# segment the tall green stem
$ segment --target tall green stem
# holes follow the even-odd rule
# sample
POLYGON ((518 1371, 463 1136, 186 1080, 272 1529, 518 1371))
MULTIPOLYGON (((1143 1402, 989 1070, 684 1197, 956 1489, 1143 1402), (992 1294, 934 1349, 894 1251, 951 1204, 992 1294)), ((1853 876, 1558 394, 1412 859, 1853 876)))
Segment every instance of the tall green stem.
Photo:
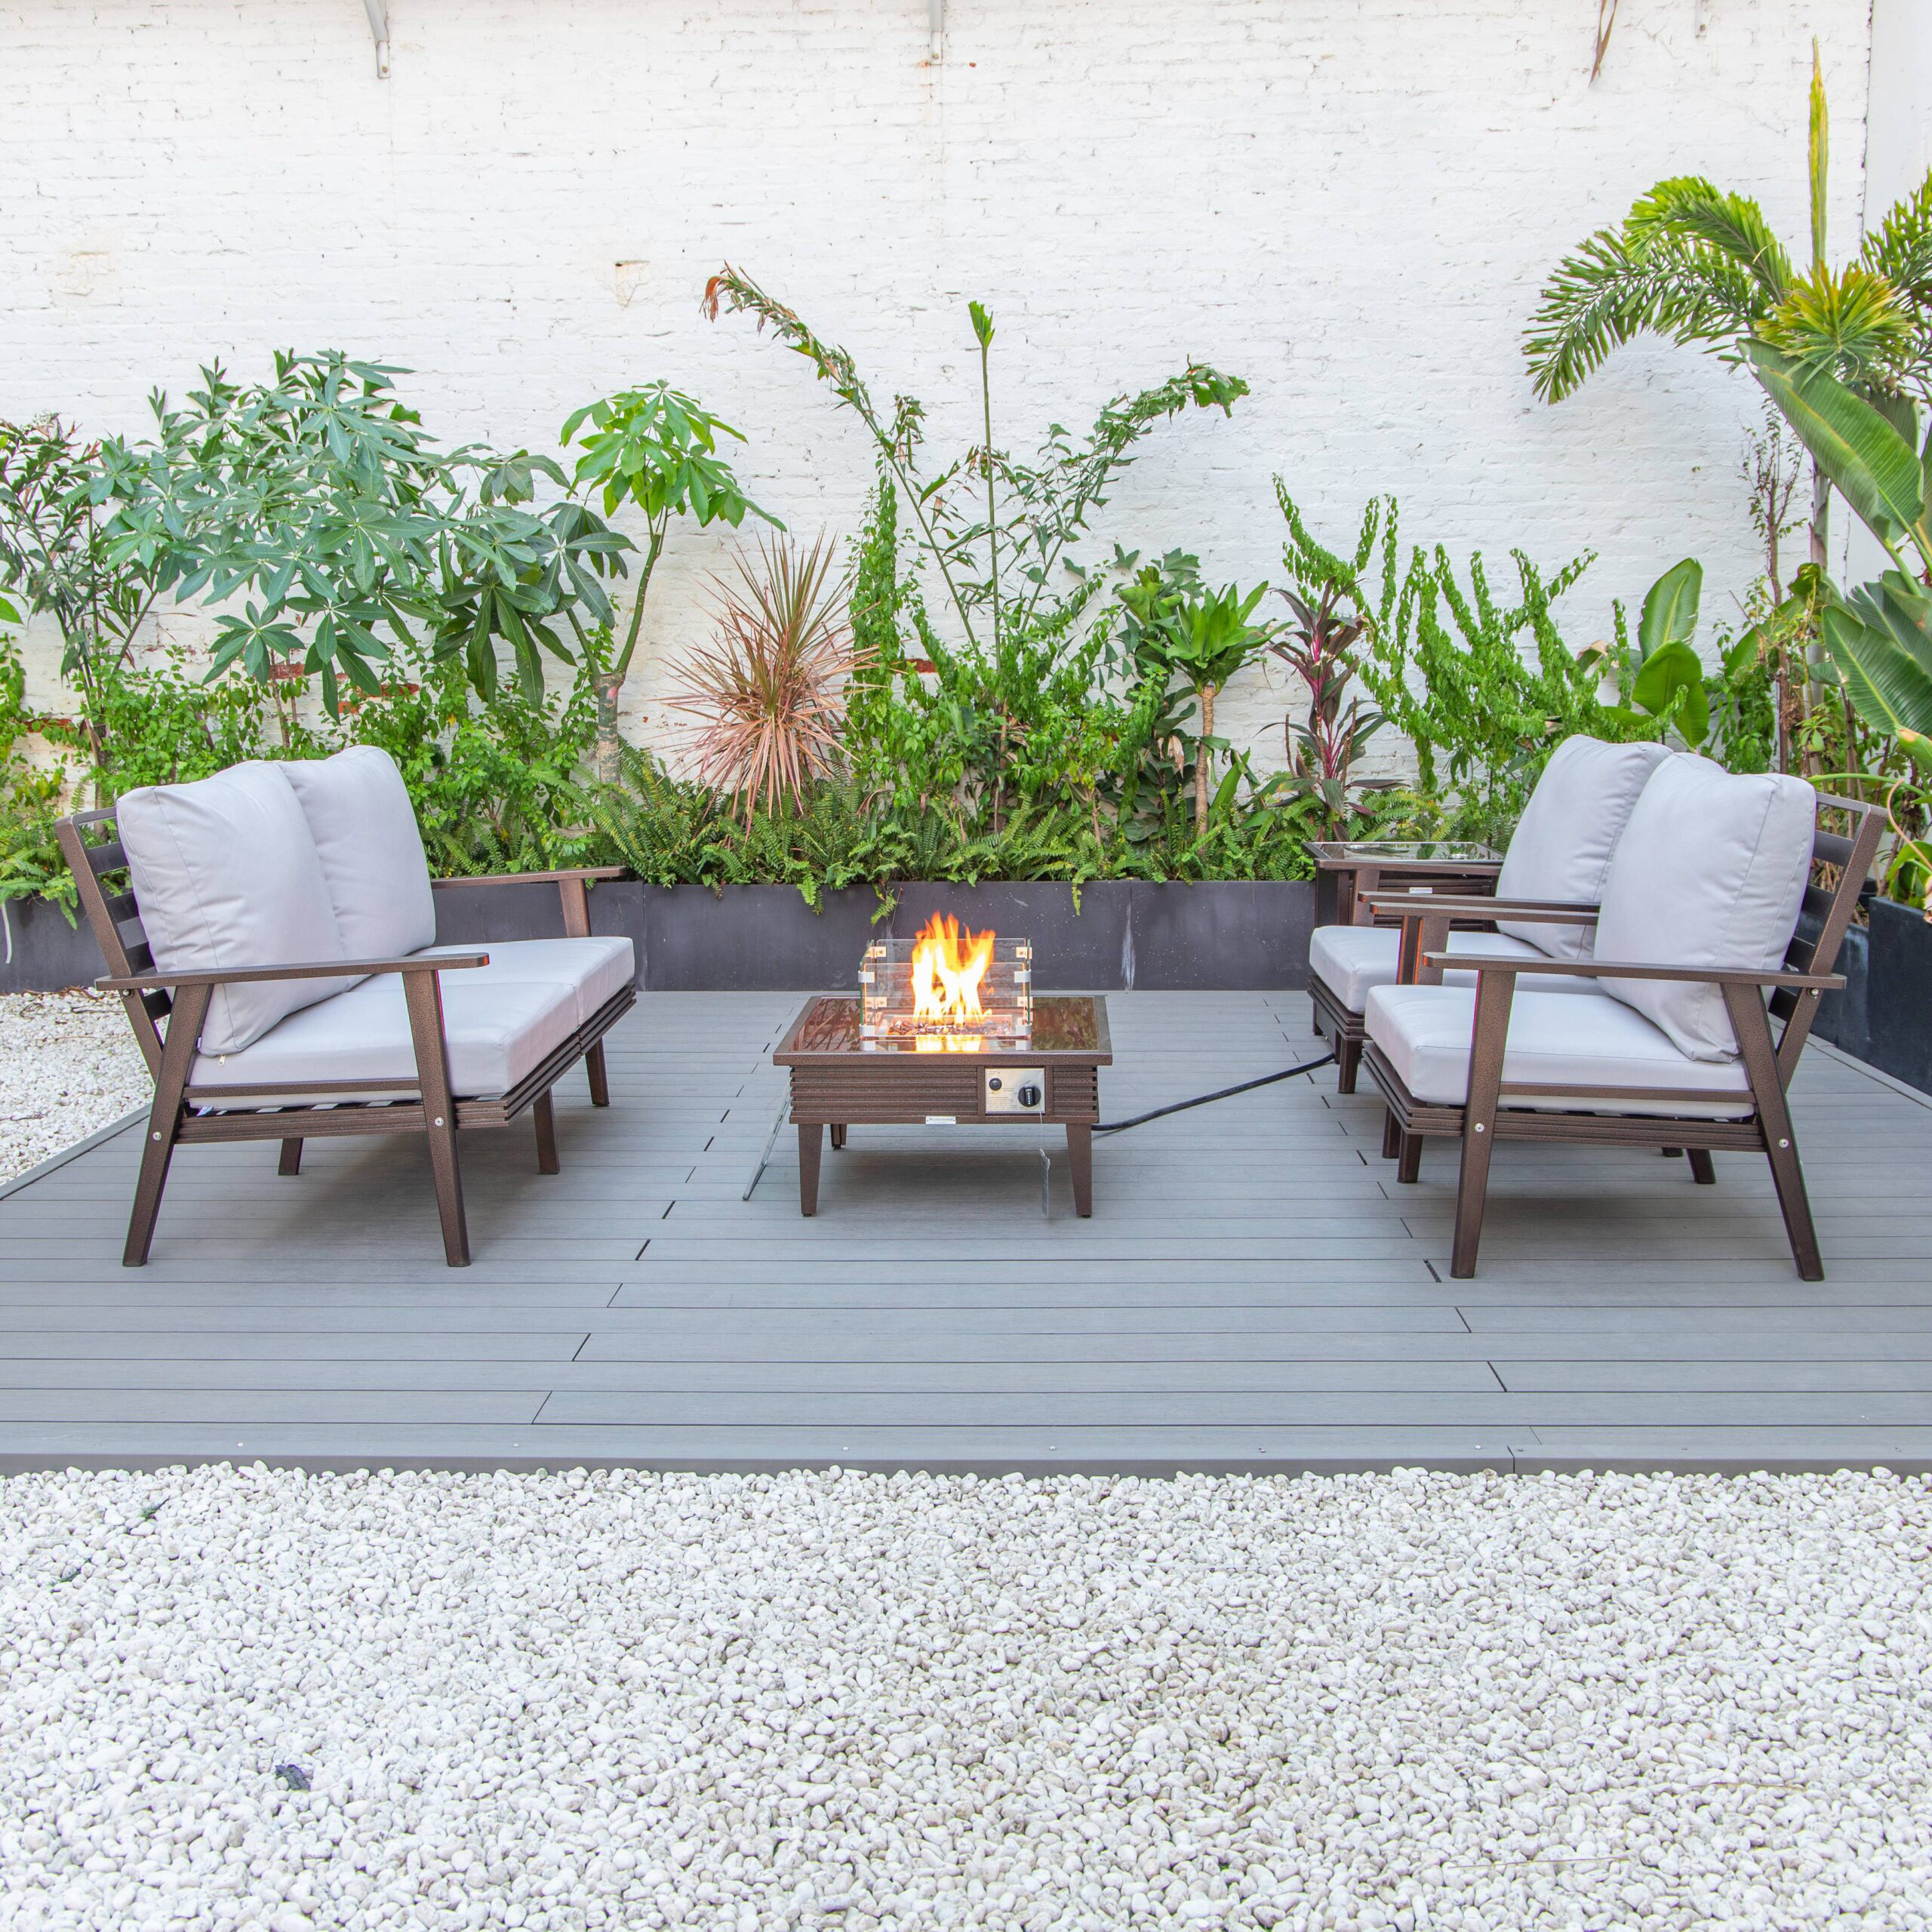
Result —
POLYGON ((1001 638, 1001 611, 993 448, 990 410, 989 338, 981 341, 984 467, 987 503, 987 531, 992 601, 992 641, 996 660, 999 655, 1001 638))

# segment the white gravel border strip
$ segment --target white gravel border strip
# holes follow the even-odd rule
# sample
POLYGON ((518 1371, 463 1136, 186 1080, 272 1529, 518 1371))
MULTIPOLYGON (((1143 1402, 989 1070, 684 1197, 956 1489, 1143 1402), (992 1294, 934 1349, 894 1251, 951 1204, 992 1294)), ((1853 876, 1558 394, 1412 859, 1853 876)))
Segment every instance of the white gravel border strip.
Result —
POLYGON ((0 1184, 0 1199, 4 1199, 98 1146, 146 1120, 151 1110, 144 1106, 131 1111, 46 1158, 32 1168, 0 1184))
POLYGON ((1914 1932, 1932 1921, 1932 1484, 1893 1477, 1380 1477, 993 1481, 830 1472, 775 1477, 307 1475, 248 1466, 0 1480, 0 1921, 12 1932, 1914 1932))

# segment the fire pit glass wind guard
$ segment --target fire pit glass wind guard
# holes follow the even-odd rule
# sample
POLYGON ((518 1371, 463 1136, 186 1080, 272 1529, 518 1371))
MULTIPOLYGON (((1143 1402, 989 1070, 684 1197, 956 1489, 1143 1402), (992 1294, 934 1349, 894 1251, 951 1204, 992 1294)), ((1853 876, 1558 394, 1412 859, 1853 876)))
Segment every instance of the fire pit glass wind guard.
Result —
POLYGON ((1032 949, 1029 941, 967 932, 949 915, 937 914, 915 938, 883 937, 869 946, 860 963, 861 1037, 866 1041, 909 1040, 921 1051, 975 1051, 984 1045, 1028 1041, 1033 1029, 1032 949))

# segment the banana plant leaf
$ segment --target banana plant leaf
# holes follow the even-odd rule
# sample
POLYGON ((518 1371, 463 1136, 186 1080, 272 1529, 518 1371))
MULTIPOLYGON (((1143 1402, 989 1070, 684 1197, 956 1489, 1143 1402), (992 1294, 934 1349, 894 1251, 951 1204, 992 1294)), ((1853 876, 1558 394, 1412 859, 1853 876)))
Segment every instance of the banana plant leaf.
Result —
POLYGON ((1919 756, 1932 754, 1932 598, 1900 574, 1893 573, 1878 583, 1863 586, 1844 601, 1827 605, 1823 614, 1823 644, 1860 715, 1875 728, 1896 735, 1919 756))
POLYGON ((1672 639, 1645 657, 1632 685, 1631 695, 1635 706, 1654 717, 1668 715, 1688 746, 1702 744, 1709 731, 1709 709, 1703 664, 1688 642, 1672 639))
POLYGON ((1827 373, 1799 376, 1790 360, 1761 342, 1747 343, 1745 352, 1763 386, 1829 478, 1888 548, 1907 534, 1932 562, 1932 527, 1927 524, 1924 470, 1912 446, 1884 416, 1827 373))
POLYGON ((1689 646, 1696 633, 1699 620, 1703 574, 1701 565, 1695 558, 1685 558, 1659 577, 1646 595, 1640 619, 1638 640, 1643 657, 1646 660, 1670 644, 1689 646))

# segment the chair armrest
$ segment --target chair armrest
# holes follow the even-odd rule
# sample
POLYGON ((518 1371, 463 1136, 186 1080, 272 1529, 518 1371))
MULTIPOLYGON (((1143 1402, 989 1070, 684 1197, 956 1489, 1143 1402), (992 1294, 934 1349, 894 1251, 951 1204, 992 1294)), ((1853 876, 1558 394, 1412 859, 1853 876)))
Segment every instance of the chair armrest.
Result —
POLYGON ((1493 921, 1503 918, 1527 923, 1574 924, 1595 923, 1600 915, 1600 907, 1589 903, 1509 900, 1421 891, 1376 892, 1363 895, 1363 901, 1379 913, 1397 915, 1407 919, 1432 916, 1493 921))
POLYGON ((420 974, 487 966, 489 957, 485 951, 374 961, 331 961, 248 968, 158 971, 99 978, 94 983, 97 990, 125 992, 294 979, 363 977, 386 974, 420 974))
POLYGON ((561 883, 574 880, 589 881, 622 878, 625 869, 620 866, 571 869, 503 875, 468 875, 433 878, 430 882, 434 890, 476 886, 528 883, 561 883))
POLYGON ((1847 983, 1842 975, 1797 974, 1779 969, 1709 968, 1647 963, 1541 959, 1533 961, 1457 955, 1432 951, 1423 956, 1430 965, 1444 970, 1598 977, 1604 977, 1726 985, 1758 986, 1795 989, 1837 990, 1847 983))

